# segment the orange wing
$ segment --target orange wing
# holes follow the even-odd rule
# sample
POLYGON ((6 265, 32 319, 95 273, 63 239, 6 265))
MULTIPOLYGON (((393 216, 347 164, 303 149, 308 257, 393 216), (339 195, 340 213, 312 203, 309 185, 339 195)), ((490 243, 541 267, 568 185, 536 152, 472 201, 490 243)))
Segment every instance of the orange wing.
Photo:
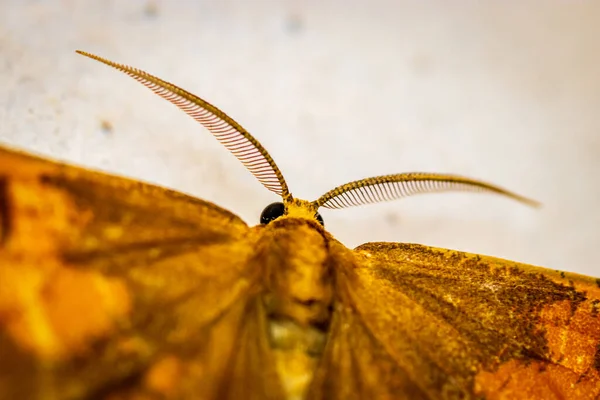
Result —
POLYGON ((258 398, 279 398, 280 390, 268 349, 264 311, 258 299, 258 271, 248 263, 254 240, 245 223, 234 215, 212 204, 154 186, 47 161, 0 147, 0 399, 165 398, 238 398, 252 394, 258 398))
POLYGON ((370 243, 358 247, 352 255, 340 248, 335 256, 339 299, 332 325, 331 335, 313 385, 311 398, 344 399, 360 398, 431 399, 483 398, 490 399, 596 399, 600 397, 600 280, 579 275, 548 270, 495 258, 410 244, 370 243))

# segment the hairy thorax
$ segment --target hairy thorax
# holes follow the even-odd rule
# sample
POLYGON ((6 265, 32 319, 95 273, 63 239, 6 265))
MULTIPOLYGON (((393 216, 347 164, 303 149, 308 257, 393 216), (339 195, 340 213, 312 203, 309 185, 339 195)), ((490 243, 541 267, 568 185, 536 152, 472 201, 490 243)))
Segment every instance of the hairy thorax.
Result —
POLYGON ((331 317, 333 284, 333 275, 329 265, 328 243, 321 229, 303 219, 287 218, 274 223, 266 229, 266 241, 271 248, 268 266, 268 291, 262 299, 266 308, 270 345, 274 355, 276 367, 288 399, 304 399, 326 342, 331 317))

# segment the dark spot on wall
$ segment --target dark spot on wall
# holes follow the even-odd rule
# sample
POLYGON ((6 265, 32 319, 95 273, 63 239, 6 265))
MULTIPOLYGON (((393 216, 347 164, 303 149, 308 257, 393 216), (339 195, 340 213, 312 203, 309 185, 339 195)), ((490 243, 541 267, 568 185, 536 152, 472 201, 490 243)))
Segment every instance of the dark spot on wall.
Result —
POLYGON ((300 15, 296 14, 289 14, 285 20, 284 28, 287 33, 291 35, 299 34, 303 31, 304 27, 304 21, 300 15))
POLYGON ((400 224, 400 218, 398 213, 390 212, 388 213, 387 213, 385 217, 385 221, 391 226, 399 226, 400 224))
POLYGON ((419 53, 412 56, 412 57, 409 61, 409 65, 413 72, 417 76, 426 76, 430 74, 433 70, 434 66, 434 61, 432 57, 426 54, 419 53))
POLYGON ((145 16, 151 18, 155 18, 158 16, 159 12, 158 6, 156 2, 157 1, 151 0, 147 1, 144 7, 143 11, 145 16))
POLYGON ((596 278, 596 284, 600 289, 600 278, 596 278))
POLYGON ((565 278, 565 274, 562 270, 560 273, 561 278, 565 278))
POLYGON ((105 134, 109 134, 113 132, 113 127, 112 123, 109 120, 103 119, 100 122, 100 127, 101 131, 105 134))

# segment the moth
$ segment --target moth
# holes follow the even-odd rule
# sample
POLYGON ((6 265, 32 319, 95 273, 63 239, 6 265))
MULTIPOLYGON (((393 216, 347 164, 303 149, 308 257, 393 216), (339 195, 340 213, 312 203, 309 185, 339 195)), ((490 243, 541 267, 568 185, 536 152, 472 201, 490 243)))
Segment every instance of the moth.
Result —
POLYGON ((359 180, 339 186, 312 202, 293 197, 278 167, 263 146, 240 125, 216 107, 182 89, 145 72, 82 51, 78 53, 123 71, 184 111, 211 132, 269 190, 280 195, 282 201, 265 207, 258 226, 251 227, 233 214, 213 204, 171 190, 52 161, 5 147, 0 147, 0 399, 592 399, 600 398, 600 280, 572 273, 556 271, 481 255, 403 243, 366 243, 351 251, 326 231, 318 208, 343 208, 424 193, 457 190, 497 193, 533 206, 535 202, 491 184, 455 175, 423 173, 406 173, 359 180))

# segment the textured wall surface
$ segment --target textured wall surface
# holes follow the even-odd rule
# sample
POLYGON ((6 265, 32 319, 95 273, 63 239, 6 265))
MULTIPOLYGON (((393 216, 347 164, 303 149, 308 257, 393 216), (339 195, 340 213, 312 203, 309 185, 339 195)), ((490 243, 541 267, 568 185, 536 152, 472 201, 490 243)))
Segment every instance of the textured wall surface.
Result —
POLYGON ((455 194, 420 196, 391 203, 346 210, 322 212, 329 230, 350 247, 368 241, 414 242, 497 256, 548 267, 600 276, 600 263, 595 259, 600 242, 600 46, 600 3, 566 2, 509 2, 429 1, 427 6, 408 1, 334 1, 82 1, 0 1, 0 142, 71 162, 164 185, 215 202, 255 224, 263 207, 277 198, 261 185, 202 128, 181 112, 124 75, 73 53, 78 48, 147 70, 216 104, 254 134, 271 153, 297 197, 312 199, 339 184, 366 176, 405 171, 451 172, 487 180, 541 201, 544 207, 538 211, 491 195, 455 194))

